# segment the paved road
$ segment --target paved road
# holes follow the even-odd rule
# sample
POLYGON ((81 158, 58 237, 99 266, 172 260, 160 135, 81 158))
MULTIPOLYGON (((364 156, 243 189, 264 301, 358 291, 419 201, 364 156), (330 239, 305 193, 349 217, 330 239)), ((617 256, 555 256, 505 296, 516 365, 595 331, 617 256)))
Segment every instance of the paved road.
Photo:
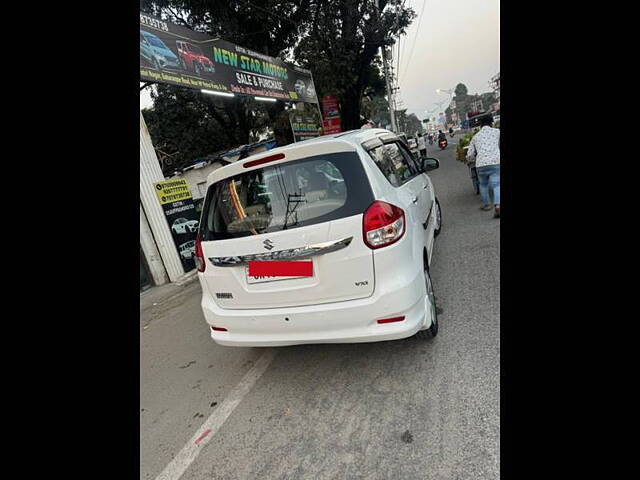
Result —
POLYGON ((499 479, 499 252, 500 220, 480 209, 465 167, 454 160, 454 143, 443 152, 429 149, 430 154, 441 160, 441 167, 431 174, 442 207, 444 224, 432 260, 432 276, 441 313, 439 336, 432 341, 409 340, 353 345, 309 345, 273 349, 220 347, 211 341, 199 307, 200 287, 195 281, 164 302, 149 306, 143 295, 141 307, 141 371, 140 404, 141 479, 155 479, 189 441, 264 353, 274 351, 276 356, 219 430, 215 431, 181 478, 186 479, 413 479, 499 479))

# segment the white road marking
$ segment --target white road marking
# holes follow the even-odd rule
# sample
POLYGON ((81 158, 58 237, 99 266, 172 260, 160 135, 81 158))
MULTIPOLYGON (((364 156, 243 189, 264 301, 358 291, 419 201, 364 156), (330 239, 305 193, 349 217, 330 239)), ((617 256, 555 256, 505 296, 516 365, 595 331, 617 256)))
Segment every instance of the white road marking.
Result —
POLYGON ((262 376, 276 355, 276 349, 268 349, 262 355, 223 401, 201 426, 194 435, 174 458, 156 478, 156 480, 177 480, 181 477, 203 448, 216 434, 231 414, 253 387, 258 379, 262 376))

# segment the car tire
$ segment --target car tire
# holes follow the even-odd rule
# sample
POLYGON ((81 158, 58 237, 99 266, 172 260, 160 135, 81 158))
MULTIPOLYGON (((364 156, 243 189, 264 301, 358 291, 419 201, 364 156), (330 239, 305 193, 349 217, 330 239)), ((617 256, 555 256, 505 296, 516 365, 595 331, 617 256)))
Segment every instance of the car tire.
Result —
POLYGON ((440 234, 442 227, 442 214, 440 204, 438 199, 436 196, 435 201, 435 213, 434 211, 435 218, 435 222, 434 237, 436 237, 440 234))
POLYGON ((438 332, 438 326, 437 309, 435 300, 435 296, 431 279, 427 258, 425 252, 424 265, 424 273, 427 290, 427 297, 428 295, 431 309, 432 319, 432 323, 429 328, 419 331, 415 334, 416 338, 425 340, 434 338, 438 332))

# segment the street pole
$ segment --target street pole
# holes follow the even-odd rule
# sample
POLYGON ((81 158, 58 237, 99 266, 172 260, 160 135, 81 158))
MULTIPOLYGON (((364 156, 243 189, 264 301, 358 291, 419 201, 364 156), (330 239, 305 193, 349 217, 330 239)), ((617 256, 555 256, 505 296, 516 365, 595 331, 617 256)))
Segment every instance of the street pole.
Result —
POLYGON ((388 62, 385 48, 381 46, 381 51, 383 59, 383 63, 384 73, 386 84, 389 108, 392 130, 395 134, 397 131, 393 98, 393 92, 391 83, 390 78, 388 66, 388 62))
MULTIPOLYGON (((383 45, 380 49, 383 61, 383 73, 385 78, 388 101, 392 130, 395 134, 397 132, 395 114, 393 103, 393 92, 389 72, 386 50, 383 45)), ((380 10, 380 4, 379 0, 376 0, 376 6, 379 12, 380 21, 382 17, 382 13, 380 10)))

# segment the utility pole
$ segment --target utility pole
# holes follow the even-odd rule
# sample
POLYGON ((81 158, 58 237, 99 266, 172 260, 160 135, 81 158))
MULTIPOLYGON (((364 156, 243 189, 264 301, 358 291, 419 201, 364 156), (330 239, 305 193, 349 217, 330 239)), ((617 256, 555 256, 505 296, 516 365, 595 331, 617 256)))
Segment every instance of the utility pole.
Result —
MULTIPOLYGON (((391 122, 392 130, 395 133, 397 133, 397 129, 395 115, 394 104, 393 100, 394 96, 393 89, 389 72, 389 68, 386 49, 384 46, 380 48, 383 61, 383 73, 385 78, 389 110, 391 122)), ((376 0, 376 6, 379 12, 380 18, 382 18, 382 11, 380 11, 380 0, 376 0)))
POLYGON ((384 75, 385 77, 388 101, 392 130, 394 133, 398 133, 395 116, 394 97, 393 87, 391 81, 388 65, 388 61, 385 48, 381 46, 381 49, 383 60, 384 75))

